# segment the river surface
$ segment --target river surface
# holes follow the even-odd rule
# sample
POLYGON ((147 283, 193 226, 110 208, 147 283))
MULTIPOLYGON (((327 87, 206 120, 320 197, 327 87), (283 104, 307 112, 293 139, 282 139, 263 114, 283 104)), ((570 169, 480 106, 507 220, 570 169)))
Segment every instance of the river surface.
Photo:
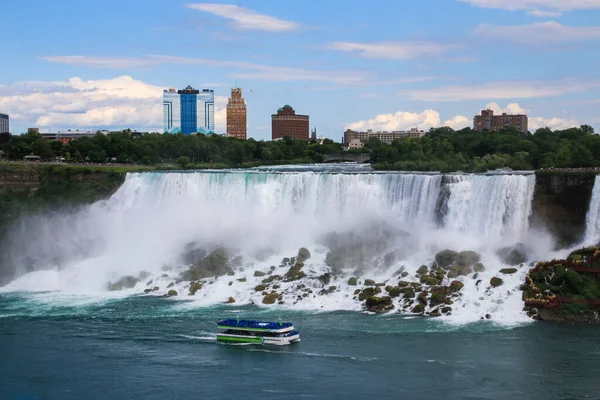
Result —
MULTIPOLYGON (((597 326, 535 323, 524 314, 520 286, 533 262, 567 256, 568 250, 553 252, 553 238, 529 225, 536 178, 531 173, 457 174, 374 173, 367 165, 299 166, 244 170, 129 174, 123 186, 109 199, 76 210, 29 216, 15 225, 3 246, 5 254, 0 274, 6 285, 0 288, 0 399, 279 399, 600 399, 600 332, 597 326), (370 279, 395 286, 400 278, 416 283, 418 267, 434 263, 436 253, 444 249, 477 251, 486 269, 456 277, 464 286, 448 314, 438 318, 418 317, 402 306, 403 298, 393 298, 394 311, 379 315, 367 314, 354 293, 370 279), (248 345, 224 345, 216 342, 216 320, 229 317, 292 321, 303 341, 283 348, 248 345), (202 280, 203 287, 189 297, 190 284, 181 274, 201 259, 188 261, 191 254, 226 252, 228 273, 202 280), (310 249, 311 257, 303 262, 306 276, 297 282, 281 278, 290 268, 283 260, 296 256, 302 246, 310 249), (525 261, 511 274, 500 275, 507 266, 498 251, 518 243, 525 251, 525 261), (277 275, 278 304, 263 305, 264 289, 256 289, 265 274, 277 275), (107 289, 125 276, 134 284, 115 292, 107 289), (332 270, 331 254, 337 254, 340 270, 323 280, 332 270), (489 283, 493 276, 502 276, 503 285, 492 288, 489 283), (178 296, 165 299, 168 290, 177 290, 178 296), (358 286, 351 285, 348 277, 358 277, 358 286), (230 297, 236 298, 234 305, 222 305, 230 297)), ((600 194, 593 197, 588 218, 588 239, 597 237, 600 194)), ((436 311, 430 303, 424 312, 436 311)))
POLYGON ((438 319, 416 318, 393 314, 375 316, 352 312, 274 312, 255 306, 195 308, 186 303, 151 297, 132 297, 102 301, 44 293, 34 295, 0 294, 0 399, 160 399, 217 398, 221 399, 258 398, 358 399, 365 398, 400 399, 596 399, 600 398, 600 337, 597 327, 530 323, 509 328, 486 321, 458 326, 450 325, 438 319), (215 341, 215 321, 221 317, 234 317, 241 315, 257 318, 291 320, 301 333, 302 342, 281 348, 249 345, 222 345, 215 341))

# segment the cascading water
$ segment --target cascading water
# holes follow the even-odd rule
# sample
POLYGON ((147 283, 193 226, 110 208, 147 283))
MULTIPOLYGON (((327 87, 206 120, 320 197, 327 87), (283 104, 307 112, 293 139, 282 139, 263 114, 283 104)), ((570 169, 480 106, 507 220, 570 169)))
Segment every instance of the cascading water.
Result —
MULTIPOLYGON (((465 287, 452 315, 456 320, 469 321, 491 312, 505 315, 507 320, 520 319, 520 294, 506 295, 522 281, 522 272, 506 278, 504 290, 483 296, 484 286, 478 280, 488 280, 503 266, 494 252, 501 247, 528 240, 529 218, 535 181, 535 175, 454 175, 450 178, 432 174, 284 172, 246 171, 180 173, 132 173, 113 197, 69 215, 31 218, 23 222, 10 243, 12 262, 27 264, 26 271, 40 269, 46 271, 29 273, 6 286, 3 290, 54 290, 83 293, 105 292, 107 283, 125 275, 136 276, 145 270, 154 277, 152 284, 164 288, 177 278, 185 245, 193 241, 208 250, 223 246, 244 258, 232 277, 218 278, 191 299, 202 304, 221 303, 231 295, 239 302, 260 302, 262 295, 253 289, 264 278, 254 277, 254 271, 267 271, 280 263, 282 258, 296 255, 300 246, 309 248, 313 256, 306 262, 307 282, 317 291, 322 284, 314 278, 331 270, 325 261, 332 242, 353 234, 346 246, 360 249, 361 265, 344 265, 346 274, 332 283, 338 290, 326 296, 312 296, 299 303, 288 298, 284 306, 308 309, 361 309, 362 305, 353 299, 354 288, 346 284, 349 276, 356 274, 379 281, 389 280, 400 267, 413 274, 422 263, 432 263, 435 252, 446 249, 479 251, 487 268, 477 279, 462 277, 465 287)), ((130 293, 140 293, 147 283, 141 281, 130 293)), ((187 290, 184 283, 177 283, 179 291, 187 290)))
POLYGON ((586 230, 583 245, 596 245, 600 240, 600 175, 597 175, 595 179, 594 185, 588 211, 586 218, 586 230))

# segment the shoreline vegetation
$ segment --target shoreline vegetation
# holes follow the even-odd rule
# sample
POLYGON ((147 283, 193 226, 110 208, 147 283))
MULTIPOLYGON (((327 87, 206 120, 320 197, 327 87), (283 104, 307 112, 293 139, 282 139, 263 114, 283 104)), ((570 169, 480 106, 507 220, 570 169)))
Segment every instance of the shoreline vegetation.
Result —
MULTIPOLYGON (((81 138, 64 144, 59 141, 46 139, 34 130, 22 135, 0 134, 0 149, 8 160, 19 161, 28 156, 37 156, 43 161, 63 160, 67 163, 116 164, 129 164, 139 168, 146 167, 150 170, 246 168, 264 165, 276 165, 306 163, 322 163, 327 155, 344 153, 343 145, 330 139, 309 142, 288 137, 277 141, 257 141, 252 138, 245 140, 219 135, 197 135, 142 133, 127 130, 81 138)), ((520 171, 526 170, 571 169, 600 167, 600 135, 595 135, 593 126, 583 125, 579 127, 562 130, 539 129, 533 134, 522 134, 512 127, 508 127, 498 132, 480 132, 467 128, 457 131, 447 127, 433 128, 422 138, 396 140, 389 144, 384 143, 374 136, 365 141, 363 148, 345 151, 351 153, 368 153, 374 170, 433 171, 444 173, 460 171, 479 173, 505 168, 520 171)))

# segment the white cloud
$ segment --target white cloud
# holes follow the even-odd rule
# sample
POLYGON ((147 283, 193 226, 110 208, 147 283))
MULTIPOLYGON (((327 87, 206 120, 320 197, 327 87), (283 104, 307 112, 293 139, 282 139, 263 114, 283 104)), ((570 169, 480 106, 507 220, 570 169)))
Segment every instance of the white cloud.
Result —
POLYGON ((398 130, 404 130, 412 128, 428 129, 432 127, 436 127, 440 125, 440 114, 434 110, 425 110, 419 113, 399 111, 393 114, 381 114, 372 119, 358 121, 347 125, 346 129, 363 131, 368 129, 389 131, 398 130))
POLYGON ((537 10, 538 9, 534 10, 528 11, 528 14, 533 16, 542 18, 551 17, 558 17, 562 16, 562 13, 557 11, 549 11, 537 10))
POLYGON ((356 42, 335 42, 330 44, 328 48, 333 50, 349 52, 356 52, 361 56, 367 58, 382 59, 407 60, 425 57, 438 57, 443 55, 448 52, 459 49, 461 46, 449 44, 443 44, 426 41, 406 41, 394 42, 391 41, 387 42, 362 43, 356 42))
POLYGON ((582 125, 577 119, 571 118, 567 118, 569 119, 555 117, 551 118, 535 117, 530 117, 528 121, 529 127, 529 132, 534 132, 540 128, 548 127, 554 130, 561 130, 570 128, 574 127, 578 127, 582 125))
POLYGON ((555 17, 558 13, 576 10, 593 9, 600 8, 600 0, 459 0, 457 1, 465 2, 477 7, 485 8, 502 9, 512 11, 527 11, 536 16, 547 16, 547 13, 552 13, 555 17))
POLYGON ((558 96, 573 93, 580 93, 585 92, 591 88, 600 86, 600 80, 561 80, 563 81, 547 82, 513 81, 484 83, 479 85, 463 86, 448 86, 426 89, 408 91, 399 94, 406 95, 413 100, 428 101, 437 101, 441 102, 454 101, 481 100, 531 98, 558 96))
MULTIPOLYGON (((46 129, 86 128, 95 129, 115 129, 130 128, 162 131, 162 93, 164 88, 151 85, 127 76, 121 76, 112 79, 100 80, 83 80, 79 78, 72 78, 67 81, 47 82, 21 82, 3 86, 0 96, 0 109, 6 110, 10 114, 13 121, 46 129)), ((215 96, 215 123, 218 132, 225 129, 225 105, 228 98, 221 96, 215 96)))
POLYGON ((297 22, 283 20, 268 16, 246 8, 235 5, 223 4, 187 4, 186 7, 192 9, 206 12, 228 19, 233 20, 233 25, 239 29, 268 31, 273 32, 290 31, 298 29, 300 26, 297 22))
POLYGON ((504 113, 511 114, 527 114, 530 112, 523 108, 517 103, 509 103, 506 107, 502 108, 498 103, 494 102, 488 104, 483 108, 493 110, 495 115, 504 113))
POLYGON ((516 26, 503 26, 481 25, 474 31, 478 36, 496 40, 508 41, 516 43, 531 44, 535 45, 563 43, 587 40, 600 37, 600 27, 572 27, 566 26, 554 21, 546 21, 548 22, 535 23, 530 25, 516 26))
POLYGON ((61 56, 41 57, 47 61, 79 66, 119 69, 127 69, 133 65, 137 68, 166 64, 183 65, 194 65, 212 67, 230 68, 237 72, 233 75, 238 78, 281 82, 304 81, 315 81, 349 85, 355 85, 375 80, 375 77, 364 71, 318 70, 311 70, 297 67, 275 66, 246 62, 229 61, 161 55, 150 55, 143 58, 85 56, 61 56))
POLYGON ((445 121, 443 125, 451 128, 455 130, 459 130, 467 127, 471 127, 472 125, 472 120, 465 116, 457 115, 445 121))

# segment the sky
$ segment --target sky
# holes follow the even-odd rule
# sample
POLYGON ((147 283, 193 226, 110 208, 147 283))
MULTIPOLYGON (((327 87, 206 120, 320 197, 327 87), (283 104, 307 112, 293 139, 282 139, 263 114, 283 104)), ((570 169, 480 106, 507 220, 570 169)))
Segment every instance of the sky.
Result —
POLYGON ((269 140, 271 133, 271 114, 287 103, 300 114, 308 114, 319 135, 340 141, 345 129, 398 130, 444 126, 460 129, 471 125, 473 116, 488 107, 498 112, 528 113, 530 130, 548 126, 556 130, 588 123, 600 132, 600 0, 374 0, 369 2, 349 0, 241 0, 231 3, 214 0, 209 3, 162 0, 45 1, 33 0, 2 0, 0 83, 0 113, 10 114, 12 133, 21 133, 29 127, 39 127, 43 132, 61 129, 133 129, 144 131, 162 131, 162 90, 190 86, 215 90, 216 130, 224 133, 226 118, 225 107, 231 88, 238 84, 247 102, 249 138, 269 140))

